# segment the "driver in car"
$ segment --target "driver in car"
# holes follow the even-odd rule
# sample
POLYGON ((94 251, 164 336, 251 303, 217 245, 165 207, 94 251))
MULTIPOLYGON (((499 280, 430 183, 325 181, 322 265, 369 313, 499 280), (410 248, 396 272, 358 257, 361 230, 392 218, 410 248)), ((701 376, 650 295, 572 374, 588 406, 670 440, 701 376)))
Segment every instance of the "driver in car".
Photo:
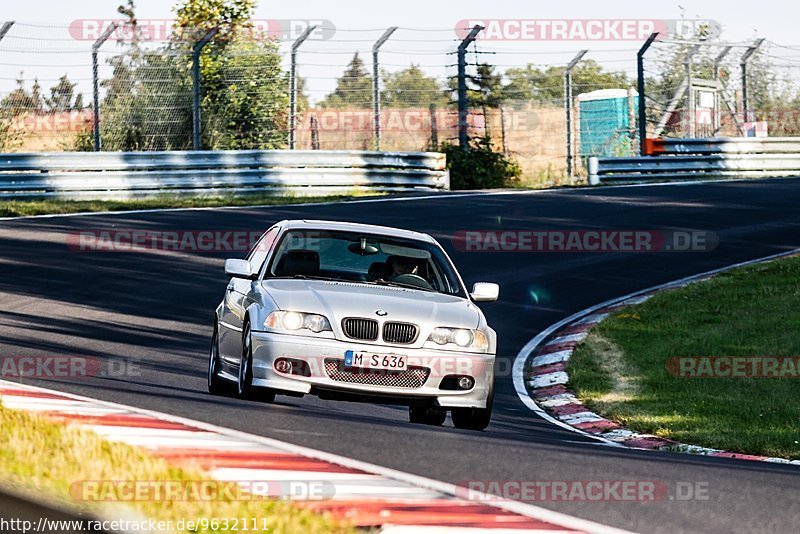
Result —
POLYGON ((387 259, 387 263, 389 263, 390 269, 390 279, 403 274, 414 274, 418 275, 419 265, 410 258, 402 256, 392 256, 387 259))

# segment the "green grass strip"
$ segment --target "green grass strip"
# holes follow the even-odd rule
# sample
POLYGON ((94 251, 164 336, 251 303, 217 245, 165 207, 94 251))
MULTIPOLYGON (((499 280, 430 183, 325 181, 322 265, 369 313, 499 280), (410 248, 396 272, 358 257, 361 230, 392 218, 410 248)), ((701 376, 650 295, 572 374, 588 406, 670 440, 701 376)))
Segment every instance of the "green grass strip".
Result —
POLYGON ((244 196, 215 196, 193 197, 161 196, 141 199, 100 201, 88 200, 16 200, 0 201, 0 216, 5 217, 31 216, 36 215, 138 210, 238 206, 277 206, 289 204, 295 204, 344 201, 364 197, 378 197, 383 195, 379 193, 365 192, 355 192, 345 195, 313 196, 274 196, 266 194, 261 195, 255 194, 244 196))
POLYGON ((137 518, 171 521, 177 527, 179 520, 190 521, 215 518, 238 518, 242 527, 247 517, 247 528, 232 529, 233 522, 229 521, 227 531, 222 524, 207 524, 208 528, 197 528, 191 532, 258 532, 251 521, 255 517, 258 530, 266 525, 271 533, 356 533, 353 529, 329 517, 300 508, 289 501, 252 499, 245 495, 237 495, 231 500, 231 492, 223 491, 212 499, 196 498, 200 493, 187 490, 183 495, 190 498, 177 500, 127 500, 125 492, 87 491, 84 481, 94 484, 101 481, 178 481, 178 487, 187 488, 198 487, 200 482, 213 480, 199 469, 178 467, 168 464, 164 459, 150 455, 143 449, 105 440, 93 432, 73 426, 65 426, 27 412, 5 408, 0 404, 0 481, 35 499, 43 497, 64 507, 98 513, 108 518, 121 504, 132 509, 137 518), (98 503, 85 496, 113 496, 106 502, 98 503), (113 502, 114 496, 122 496, 121 502, 113 502))
POLYGON ((577 348, 569 362, 570 386, 591 409, 634 430, 649 433, 686 443, 751 454, 800 459, 800 370, 787 360, 772 377, 748 377, 746 370, 737 377, 725 376, 727 368, 692 367, 702 376, 686 377, 692 372, 681 373, 677 358, 720 357, 800 357, 800 256, 735 269, 708 280, 658 294, 643 303, 618 312, 598 325, 577 348))

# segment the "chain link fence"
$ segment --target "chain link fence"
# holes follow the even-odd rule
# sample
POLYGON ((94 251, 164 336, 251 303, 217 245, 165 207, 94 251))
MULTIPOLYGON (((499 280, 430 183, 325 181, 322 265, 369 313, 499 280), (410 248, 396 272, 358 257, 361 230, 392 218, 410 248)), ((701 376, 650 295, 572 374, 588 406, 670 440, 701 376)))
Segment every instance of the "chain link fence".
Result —
MULTIPOLYGON (((546 43, 528 42, 505 43, 480 35, 465 47, 466 114, 458 113, 458 48, 472 26, 462 22, 448 29, 391 28, 337 28, 331 21, 305 21, 294 26, 286 21, 254 21, 253 27, 241 34, 212 37, 201 50, 197 47, 207 31, 176 34, 168 21, 113 21, 81 21, 60 26, 17 22, 3 26, 0 49, 0 150, 22 152, 62 150, 179 150, 197 148, 193 134, 198 133, 200 149, 287 149, 293 124, 295 149, 329 149, 436 150, 459 141, 460 128, 472 138, 489 136, 494 147, 520 162, 526 183, 557 184, 568 182, 567 158, 570 153, 571 175, 583 176, 588 155, 637 155, 639 138, 636 54, 643 41, 628 40, 587 50, 570 71, 571 119, 566 121, 565 69, 585 42, 551 51, 546 43), (292 122, 290 73, 293 57, 296 71, 296 114, 292 122), (312 28, 304 42, 297 42, 304 30, 312 28), (99 114, 94 112, 95 80, 99 114)), ((650 136, 764 135, 797 135, 799 102, 796 77, 800 48, 762 41, 749 56, 747 90, 743 92, 741 58, 756 44, 662 38, 656 41, 644 57, 646 135, 650 136)))
POLYGON ((797 88, 800 63, 800 47, 785 46, 763 39, 741 42, 730 42, 699 40, 690 41, 665 39, 654 43, 646 53, 644 63, 646 86, 647 136, 684 137, 754 136, 800 136, 800 95, 797 88))

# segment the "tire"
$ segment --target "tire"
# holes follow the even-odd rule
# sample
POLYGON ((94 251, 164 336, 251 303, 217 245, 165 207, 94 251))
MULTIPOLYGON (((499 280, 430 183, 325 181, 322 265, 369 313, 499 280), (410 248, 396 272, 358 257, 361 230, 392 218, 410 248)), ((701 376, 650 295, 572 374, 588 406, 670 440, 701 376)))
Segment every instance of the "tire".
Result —
POLYGON ((215 319, 214 329, 212 336, 211 345, 209 353, 209 361, 207 379, 208 392, 213 395, 223 395, 230 392, 231 386, 229 382, 219 377, 219 373, 221 366, 219 355, 219 345, 218 330, 215 319))
POLYGON ((409 422, 416 424, 423 424, 435 426, 442 426, 446 418, 447 410, 433 406, 432 404, 427 404, 423 406, 409 406, 409 422))
POLYGON ((491 420, 493 401, 493 386, 489 392, 485 408, 453 408, 451 411, 451 416, 453 423, 456 428, 463 429, 481 431, 487 428, 491 420))
POLYGON ((257 400, 268 403, 272 403, 275 399, 275 392, 265 388, 260 388, 253 386, 252 355, 252 342, 250 326, 249 322, 245 322, 243 330, 242 347, 242 354, 239 369, 237 383, 237 393, 240 398, 250 400, 257 400))

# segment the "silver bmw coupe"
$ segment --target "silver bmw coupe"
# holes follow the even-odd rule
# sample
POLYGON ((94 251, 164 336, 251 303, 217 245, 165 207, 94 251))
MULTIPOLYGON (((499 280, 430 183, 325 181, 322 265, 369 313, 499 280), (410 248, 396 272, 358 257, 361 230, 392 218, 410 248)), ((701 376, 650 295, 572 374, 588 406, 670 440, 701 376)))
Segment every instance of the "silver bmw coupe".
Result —
POLYGON ((215 315, 208 370, 208 389, 213 395, 234 391, 241 397, 273 402, 276 394, 296 396, 311 394, 328 399, 407 404, 410 422, 442 426, 449 410, 455 427, 482 430, 489 425, 492 410, 496 335, 475 302, 497 300, 498 284, 477 282, 469 293, 447 254, 430 235, 400 229, 352 223, 305 220, 280 221, 264 233, 245 259, 227 259, 224 270, 231 279, 215 315))

